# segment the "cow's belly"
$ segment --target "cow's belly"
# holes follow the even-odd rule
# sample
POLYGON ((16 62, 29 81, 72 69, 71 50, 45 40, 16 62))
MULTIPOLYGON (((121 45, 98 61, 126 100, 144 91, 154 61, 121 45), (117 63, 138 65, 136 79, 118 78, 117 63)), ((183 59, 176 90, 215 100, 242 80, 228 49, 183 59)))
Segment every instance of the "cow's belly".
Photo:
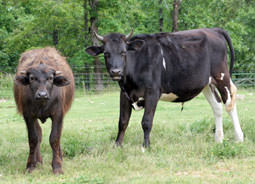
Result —
POLYGON ((161 102, 162 101, 175 102, 185 102, 190 100, 196 96, 201 92, 203 88, 198 88, 200 89, 196 89, 185 91, 178 91, 175 93, 172 92, 168 93, 162 93, 160 97, 161 102))

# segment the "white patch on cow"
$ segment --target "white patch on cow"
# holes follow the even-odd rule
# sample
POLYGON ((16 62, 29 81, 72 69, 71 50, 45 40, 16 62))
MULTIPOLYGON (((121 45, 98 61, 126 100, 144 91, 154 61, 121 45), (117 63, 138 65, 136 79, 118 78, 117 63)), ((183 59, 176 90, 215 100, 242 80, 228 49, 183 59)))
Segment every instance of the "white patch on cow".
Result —
POLYGON ((222 119, 222 104, 217 101, 215 96, 211 89, 210 88, 208 84, 203 90, 203 93, 210 105, 214 113, 216 129, 215 134, 215 141, 219 143, 222 143, 224 138, 223 128, 222 119))
POLYGON ((211 84, 212 78, 210 75, 209 79, 209 83, 207 84, 211 84))
POLYGON ((166 64, 163 52, 162 47, 161 49, 161 54, 163 59, 162 60, 163 67, 164 67, 166 71, 166 64))
POLYGON ((178 97, 176 94, 172 93, 167 93, 169 94, 165 93, 162 93, 160 97, 160 100, 165 101, 171 102, 177 99, 178 97))
POLYGON ((163 58, 163 66, 165 69, 166 71, 166 64, 164 56, 163 58))
POLYGON ((223 80, 225 74, 223 73, 221 73, 221 77, 220 80, 223 80))
POLYGON ((138 106, 138 102, 142 100, 144 100, 144 98, 143 97, 139 97, 138 101, 137 101, 133 103, 132 102, 132 106, 133 106, 135 111, 139 111, 143 109, 143 106, 138 106))

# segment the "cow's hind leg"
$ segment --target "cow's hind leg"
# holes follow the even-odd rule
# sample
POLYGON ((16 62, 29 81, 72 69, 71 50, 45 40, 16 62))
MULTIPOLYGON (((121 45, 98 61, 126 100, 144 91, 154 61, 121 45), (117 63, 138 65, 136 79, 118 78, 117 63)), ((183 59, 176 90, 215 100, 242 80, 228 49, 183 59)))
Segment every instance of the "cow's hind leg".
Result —
POLYGON ((217 99, 214 92, 213 91, 213 86, 211 86, 211 87, 208 85, 203 89, 203 93, 210 105, 214 113, 216 129, 215 134, 215 141, 221 143, 223 143, 222 142, 224 138, 223 128, 222 119, 222 105, 219 99, 217 99), (211 88, 212 87, 212 90, 211 88))
POLYGON ((216 78, 216 86, 220 93, 224 104, 225 104, 225 108, 232 120, 235 132, 235 137, 238 142, 243 142, 243 133, 241 129, 237 112, 236 105, 236 97, 237 89, 230 78, 227 76, 222 80, 220 80, 216 78))
POLYGON ((26 123, 28 133, 29 149, 29 155, 27 161, 27 167, 26 165, 27 172, 32 173, 32 172, 35 168, 37 163, 37 157, 38 153, 37 148, 39 143, 39 139, 38 132, 36 126, 36 121, 38 121, 34 118, 30 118, 29 116, 23 115, 26 123))

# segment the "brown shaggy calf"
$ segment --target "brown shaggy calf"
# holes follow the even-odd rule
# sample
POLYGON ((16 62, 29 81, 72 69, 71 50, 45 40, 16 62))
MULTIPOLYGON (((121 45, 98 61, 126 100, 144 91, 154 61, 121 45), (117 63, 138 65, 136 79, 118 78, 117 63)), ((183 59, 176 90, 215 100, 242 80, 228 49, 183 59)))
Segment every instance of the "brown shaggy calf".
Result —
POLYGON ((52 127, 50 137, 50 143, 53 153, 52 165, 54 174, 59 174, 63 173, 62 168, 62 154, 60 146, 60 140, 63 123, 64 114, 69 110, 73 100, 74 90, 74 80, 72 71, 65 59, 65 58, 60 55, 55 48, 46 47, 46 48, 27 51, 21 55, 17 69, 14 85, 14 95, 18 111, 23 117, 26 123, 28 133, 29 147, 30 149, 26 169, 30 173, 34 170, 38 162, 42 163, 42 158, 40 152, 40 145, 42 137, 42 133, 41 128, 38 122, 39 118, 43 124, 47 118, 51 118, 52 122, 52 127))

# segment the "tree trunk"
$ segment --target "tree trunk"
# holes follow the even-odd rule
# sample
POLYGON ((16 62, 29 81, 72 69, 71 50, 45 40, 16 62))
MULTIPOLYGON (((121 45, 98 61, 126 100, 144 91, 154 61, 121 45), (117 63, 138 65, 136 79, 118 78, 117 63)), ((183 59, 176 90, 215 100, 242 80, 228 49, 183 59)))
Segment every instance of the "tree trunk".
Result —
POLYGON ((52 36, 53 34, 53 45, 56 47, 58 43, 58 30, 54 29, 53 32, 52 36))
MULTIPOLYGON (((89 37, 88 20, 88 10, 89 12, 88 7, 88 0, 84 0, 83 4, 84 12, 84 48, 86 48, 89 43, 89 37)), ((84 67, 84 84, 86 89, 89 90, 90 90, 90 66, 85 60, 84 67)))
POLYGON ((163 30, 163 17, 162 13, 163 11, 162 4, 162 0, 159 0, 159 4, 160 8, 159 9, 159 31, 162 32, 163 30))
POLYGON ((179 7, 181 3, 181 0, 174 0, 173 3, 173 11, 172 20, 173 18, 172 32, 174 32, 178 31, 178 19, 179 11, 179 7))
MULTIPOLYGON (((97 32, 97 24, 96 26, 97 18, 97 8, 98 0, 91 0, 90 2, 91 10, 90 25, 90 29, 92 44, 95 46, 99 46, 100 44, 100 43, 97 39, 94 34, 94 31, 97 32)), ((94 62, 93 61, 94 69, 94 74, 95 90, 103 90, 104 86, 103 85, 102 76, 101 63, 98 56, 96 56, 94 62)))

